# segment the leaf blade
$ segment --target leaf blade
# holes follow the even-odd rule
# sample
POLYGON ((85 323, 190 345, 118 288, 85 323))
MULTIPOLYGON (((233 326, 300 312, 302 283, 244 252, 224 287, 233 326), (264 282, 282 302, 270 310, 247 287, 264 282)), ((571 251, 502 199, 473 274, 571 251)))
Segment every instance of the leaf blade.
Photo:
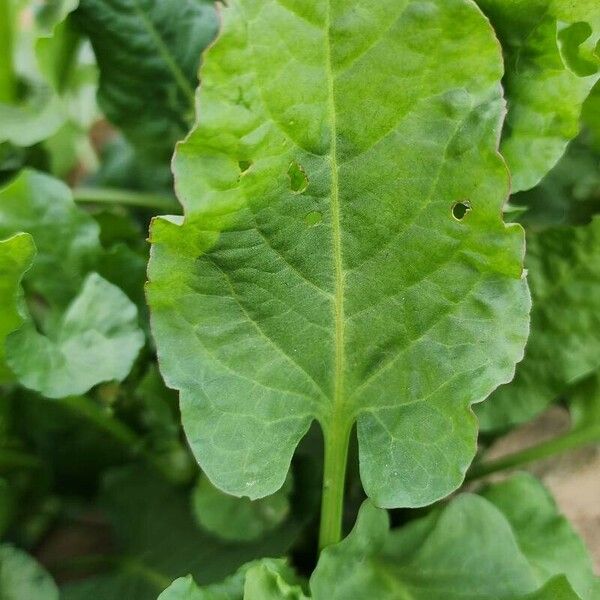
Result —
POLYGON ((203 120, 177 152, 174 163, 179 197, 185 209, 186 219, 160 218, 152 225, 148 295, 162 371, 169 386, 179 389, 184 426, 195 455, 212 482, 228 493, 256 498, 275 492, 283 483, 294 449, 314 418, 319 421, 329 444, 346 433, 357 418, 363 479, 368 494, 383 506, 414 506, 429 503, 457 487, 474 452, 476 429, 469 405, 482 400, 501 382, 509 380, 527 334, 528 293, 521 272, 522 230, 505 226, 497 216, 508 188, 507 171, 495 148, 502 115, 500 55, 489 26, 472 4, 461 0, 450 3, 387 3, 363 10, 373 18, 369 28, 353 21, 349 6, 314 3, 253 4, 235 1, 223 11, 224 29, 205 60, 199 101, 203 120), (384 57, 396 56, 392 69, 411 83, 393 89, 380 66, 384 57), (472 37, 471 52, 457 51, 456 24, 472 37), (472 209, 461 222, 451 215, 454 204, 469 197, 472 209), (419 463, 435 463, 440 455, 447 465, 437 476, 419 463), (431 28, 455 32, 432 43, 431 28), (355 91, 367 87, 379 102, 371 103, 355 91), (417 405, 438 418, 430 429, 417 405), (346 24, 364 32, 348 42, 346 24), (274 30, 286 32, 294 41, 268 34, 274 30), (409 440, 407 457, 406 431, 419 431, 409 440), (417 39, 428 51, 413 51, 417 39), (381 453, 381 438, 392 454, 381 453))

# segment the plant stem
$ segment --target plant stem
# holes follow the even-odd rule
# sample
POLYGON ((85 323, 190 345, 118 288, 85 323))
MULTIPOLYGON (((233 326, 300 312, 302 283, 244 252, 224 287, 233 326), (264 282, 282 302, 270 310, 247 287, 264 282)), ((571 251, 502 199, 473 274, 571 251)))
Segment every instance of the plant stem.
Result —
POLYGON ((491 474, 508 469, 514 468, 558 454, 576 448, 595 443, 600 442, 600 426, 578 429, 548 441, 498 459, 480 463, 474 466, 467 475, 466 481, 472 481, 491 474))
POLYGON ((0 0, 0 102, 11 103, 16 99, 17 85, 15 74, 13 68, 13 17, 11 7, 12 0, 0 0))
POLYGON ((165 195, 152 194, 119 189, 78 187, 73 190, 73 196, 75 201, 81 203, 118 204, 149 209, 156 209, 177 214, 181 213, 182 209, 175 199, 169 196, 165 195))
POLYGON ((81 556, 59 561, 51 562, 49 566, 55 571, 80 573, 92 570, 99 572, 110 569, 116 569, 121 571, 141 578, 161 591, 170 585, 173 579, 148 566, 140 560, 131 557, 115 555, 106 555, 98 554, 96 555, 81 556))
POLYGON ((320 551, 330 545, 338 543, 342 538, 342 524, 348 449, 351 429, 351 425, 340 423, 337 427, 333 427, 325 438, 325 454, 319 545, 320 551))

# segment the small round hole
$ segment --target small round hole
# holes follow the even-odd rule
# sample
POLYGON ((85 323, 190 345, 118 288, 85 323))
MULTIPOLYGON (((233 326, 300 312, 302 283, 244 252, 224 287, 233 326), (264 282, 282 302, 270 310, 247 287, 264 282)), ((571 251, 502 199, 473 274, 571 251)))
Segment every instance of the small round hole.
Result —
POLYGON ((323 220, 323 216, 321 212, 313 211, 308 213, 305 217, 305 221, 308 227, 313 227, 319 225, 323 220))
POLYGON ((458 221, 462 221, 471 209, 471 204, 467 201, 460 201, 455 203, 452 207, 452 214, 454 218, 458 221))
POLYGON ((243 174, 247 172, 250 168, 252 166, 252 162, 248 160, 241 160, 238 162, 239 170, 240 168, 240 173, 243 174))
POLYGON ((304 192, 308 186, 308 178, 302 166, 295 162, 292 162, 290 165, 287 173, 290 180, 290 187, 293 192, 297 194, 300 194, 304 192))

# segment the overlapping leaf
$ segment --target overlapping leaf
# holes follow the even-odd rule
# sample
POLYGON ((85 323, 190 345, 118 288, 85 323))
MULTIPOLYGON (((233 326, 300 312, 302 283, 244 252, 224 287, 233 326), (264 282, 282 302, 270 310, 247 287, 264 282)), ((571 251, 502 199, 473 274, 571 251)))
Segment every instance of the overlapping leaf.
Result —
POLYGON ((117 552, 112 561, 115 567, 86 581, 66 585, 62 592, 64 600, 88 600, 95 597, 104 600, 152 600, 176 578, 191 573, 198 582, 205 584, 219 581, 236 571, 243 564, 261 556, 280 555, 285 553, 300 531, 300 520, 293 518, 257 543, 227 544, 204 532, 195 524, 186 494, 157 477, 156 473, 139 469, 125 468, 111 473, 105 481, 102 504, 110 513, 118 545, 117 552))
POLYGON ((159 600, 241 600, 242 596, 246 600, 306 600, 296 582, 298 578, 283 560, 263 559, 262 560, 246 564, 233 575, 221 583, 199 587, 191 576, 178 579, 174 582, 159 596, 159 600))
POLYGON ((95 114, 94 92, 95 80, 91 64, 84 60, 78 63, 79 35, 73 30, 67 17, 77 6, 76 0, 47 2, 40 10, 38 20, 34 14, 37 3, 14 3, 10 21, 6 25, 12 41, 3 58, 11 77, 10 89, 6 88, 0 95, 0 142, 7 141, 17 146, 30 146, 63 132, 71 131, 70 142, 74 144, 81 135, 81 129, 89 125, 95 114))
POLYGON ((362 480, 368 494, 383 506, 415 506, 429 503, 457 488, 475 449, 476 429, 470 407, 511 377, 527 336, 529 301, 521 266, 523 243, 520 227, 505 227, 499 216, 509 187, 506 169, 495 148, 503 115, 501 54, 488 22, 473 4, 464 0, 357 2, 256 2, 234 0, 223 11, 223 32, 205 59, 200 97, 200 124, 179 149, 174 162, 177 187, 186 218, 162 218, 153 223, 148 295, 162 371, 169 386, 180 390, 183 423, 194 453, 212 482, 229 493, 257 498, 275 492, 284 482, 293 451, 314 418, 322 425, 330 464, 339 464, 352 425, 357 420, 362 480))
POLYGON ((238 498, 225 494, 213 486, 208 478, 201 476, 196 485, 193 494, 193 505, 196 518, 200 525, 213 534, 224 539, 240 541, 258 539, 267 532, 275 528, 288 517, 290 510, 289 496, 292 486, 291 476, 289 476, 282 488, 272 495, 265 498, 252 501, 247 498, 238 498))
POLYGON ((521 212, 517 220, 528 229, 534 230, 557 225, 579 225, 589 223, 594 214, 600 213, 600 151, 595 149, 589 140, 589 133, 573 141, 562 158, 557 164, 535 188, 513 195, 510 200, 511 206, 521 212))
POLYGON ((597 83, 587 100, 584 106, 583 115, 583 121, 585 126, 590 132, 596 149, 600 151, 600 83, 597 83))
POLYGON ((137 309, 121 290, 92 271, 102 251, 98 237, 98 227, 91 217, 76 207, 65 185, 49 177, 32 171, 26 171, 0 192, 0 238, 22 232, 30 234, 39 252, 24 280, 30 316, 21 327, 9 335, 4 344, 7 364, 22 384, 49 397, 61 397, 83 393, 99 382, 126 377, 145 339, 137 324, 137 309))
POLYGON ((481 494, 499 509, 509 522, 521 551, 525 554, 535 573, 537 581, 548 581, 559 575, 564 575, 582 600, 593 600, 600 589, 600 580, 595 576, 592 562, 586 547, 565 517, 560 514, 553 499, 549 493, 539 482, 529 475, 519 474, 501 483, 490 486, 481 494))
POLYGON ((490 18, 500 40, 505 55, 506 73, 503 82, 508 102, 508 115, 501 148, 511 170, 513 191, 531 189, 555 165, 564 152, 569 141, 577 135, 582 105, 600 76, 600 7, 595 0, 476 0, 490 18))
POLYGON ((531 334, 527 345, 525 359, 518 367, 514 381, 496 391, 487 402, 476 409, 483 429, 499 429, 526 421, 542 411, 570 385, 592 373, 600 366, 600 339, 597 334, 600 329, 600 218, 595 218, 588 226, 552 228, 542 232, 528 234, 527 264, 533 299, 531 334))

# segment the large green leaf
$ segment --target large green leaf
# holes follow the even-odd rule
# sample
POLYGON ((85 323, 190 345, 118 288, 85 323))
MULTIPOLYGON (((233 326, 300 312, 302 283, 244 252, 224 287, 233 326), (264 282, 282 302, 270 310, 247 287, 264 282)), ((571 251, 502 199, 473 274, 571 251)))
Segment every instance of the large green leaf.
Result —
POLYGON ((21 293, 20 283, 24 273, 31 266, 35 252, 33 240, 29 234, 18 234, 6 240, 0 242, 0 383, 5 383, 13 378, 5 362, 5 340, 8 334, 15 330, 23 323, 23 319, 18 310, 18 305, 21 293))
POLYGON ((595 218, 588 226, 553 228, 541 232, 528 234, 527 264, 533 300, 531 335, 527 344, 525 359, 518 367, 514 381, 496 391, 488 401, 477 409, 481 427, 486 430, 499 429, 526 421, 544 410, 569 385, 589 375, 600 366, 600 340, 597 333, 600 327, 600 218, 595 218))
POLYGON ((95 598, 106 600, 152 600, 176 578, 191 573, 200 584, 208 584, 222 580, 248 561, 265 556, 284 554, 300 531, 300 518, 293 518, 257 543, 227 544, 204 532, 195 524, 187 494, 161 480, 156 473, 135 468, 125 468, 111 473, 105 479, 102 504, 110 513, 116 539, 118 556, 113 557, 114 568, 88 580, 67 585, 62 592, 63 600, 88 600, 95 598))
POLYGON ((188 129, 193 116, 194 92, 201 53, 213 38, 217 24, 213 0, 82 0, 76 14, 79 25, 91 40, 100 70, 99 103, 109 119, 124 131, 140 152, 151 158, 168 161, 176 142, 184 136, 188 129))
POLYGON ((138 326, 137 309, 121 290, 92 271, 102 254, 98 226, 89 215, 76 207, 67 186, 50 177, 31 171, 26 171, 0 192, 0 238, 23 231, 31 235, 38 251, 32 267, 22 279, 29 306, 29 317, 21 327, 10 334, 6 341, 6 361, 22 384, 53 398, 83 393, 101 381, 122 380, 127 376, 144 341, 144 336, 138 326))
POLYGON ((457 488, 475 451, 476 426, 470 407, 512 376, 527 335, 529 297, 521 266, 523 239, 521 228, 504 226, 499 215, 508 190, 507 171, 495 148, 503 112, 500 53, 489 24, 473 4, 465 0, 353 2, 235 0, 223 9, 223 32, 205 59, 199 100, 201 121, 174 158, 176 184, 186 218, 162 218, 153 223, 148 296, 162 371, 169 386, 180 390, 183 424, 194 453, 212 482, 228 493, 256 498, 275 492, 284 482, 293 451, 314 418, 325 432, 327 465, 339 469, 351 428, 357 420, 362 481, 369 496, 382 506, 415 506, 429 503, 457 488))
POLYGON ((5 600, 58 600, 59 596, 57 587, 46 571, 32 558, 24 552, 12 546, 5 544, 0 547, 0 599, 5 600))
POLYGON ((513 190, 519 191, 531 188, 553 167, 565 151, 568 142, 577 135, 582 105, 600 75, 600 53, 597 45, 600 39, 600 5, 594 0, 476 0, 490 18, 499 38, 505 54, 506 73, 503 82, 508 102, 508 116, 501 147, 511 169, 513 190))
POLYGON ((527 559, 519 549, 509 525, 501 514, 487 501, 477 496, 462 495, 446 507, 397 531, 389 532, 387 515, 369 504, 363 506, 354 530, 344 541, 325 550, 311 579, 311 589, 315 600, 332 600, 370 597, 384 600, 408 597, 417 600, 455 600, 470 598, 497 600, 516 597, 537 590, 536 580, 527 559))

